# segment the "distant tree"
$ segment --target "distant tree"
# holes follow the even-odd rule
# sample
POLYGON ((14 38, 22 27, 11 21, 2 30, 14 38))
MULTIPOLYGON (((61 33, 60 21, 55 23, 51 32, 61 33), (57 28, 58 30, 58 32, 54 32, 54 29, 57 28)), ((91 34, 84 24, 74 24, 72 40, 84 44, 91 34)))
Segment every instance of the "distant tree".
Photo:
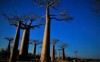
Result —
POLYGON ((54 62, 55 62, 55 44, 60 40, 56 39, 53 39, 51 45, 52 43, 52 50, 51 61, 54 62))
POLYGON ((41 56, 40 61, 42 62, 46 62, 44 61, 49 62, 50 62, 50 25, 51 19, 54 19, 58 21, 61 21, 66 20, 64 21, 72 20, 72 17, 69 17, 67 13, 66 15, 65 12, 62 12, 58 14, 50 14, 50 8, 56 9, 55 8, 55 7, 58 3, 58 0, 33 0, 36 4, 40 4, 41 6, 39 7, 45 6, 46 8, 46 21, 44 33, 43 43, 42 48, 41 56), (56 17, 59 16, 58 18, 56 17))
POLYGON ((31 39, 30 44, 33 44, 34 45, 33 52, 33 56, 36 57, 36 49, 38 48, 36 48, 38 44, 40 44, 42 43, 38 40, 32 40, 31 39))
POLYGON ((62 60, 65 60, 65 48, 67 48, 67 44, 65 43, 63 43, 59 46, 62 51, 62 60))
POLYGON ((10 44, 12 43, 13 39, 14 38, 6 37, 4 39, 8 40, 8 45, 7 49, 8 53, 8 59, 10 56, 11 48, 10 50, 11 46, 10 44))

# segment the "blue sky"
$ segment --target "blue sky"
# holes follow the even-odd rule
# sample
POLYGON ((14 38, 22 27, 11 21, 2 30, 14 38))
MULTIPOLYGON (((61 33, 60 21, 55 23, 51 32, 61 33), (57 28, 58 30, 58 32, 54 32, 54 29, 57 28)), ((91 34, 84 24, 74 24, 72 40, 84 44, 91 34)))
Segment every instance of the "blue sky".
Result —
MULTIPOLYGON (((93 0, 61 0, 59 6, 58 4, 57 10, 51 9, 51 12, 49 13, 54 13, 54 14, 64 10, 67 10, 69 15, 73 17, 74 19, 70 22, 61 22, 54 20, 52 20, 51 25, 51 39, 56 38, 60 40, 57 44, 56 47, 56 51, 58 48, 57 46, 62 42, 64 42, 68 44, 68 48, 66 48, 66 55, 73 57, 74 55, 74 51, 78 50, 78 57, 85 58, 98 58, 100 59, 100 41, 100 16, 99 16, 92 11, 93 4, 93 0)), ((45 13, 45 8, 38 8, 39 6, 32 3, 32 0, 4 0, 2 1, 0 0, 0 31, 0 48, 4 48, 7 47, 7 41, 3 38, 6 37, 14 37, 16 29, 16 27, 12 26, 9 25, 9 22, 3 19, 1 14, 4 13, 14 13, 12 12, 19 14, 19 15, 23 14, 34 13, 40 16, 44 15, 45 13)), ((43 39, 44 30, 44 26, 40 26, 42 27, 31 30, 30 37, 30 39, 34 39, 41 40, 43 39)), ((30 45, 29 48, 29 52, 32 52, 33 46, 34 45, 30 45)), ((38 45, 37 53, 40 53, 40 45, 38 45)), ((21 38, 22 36, 23 30, 21 30, 21 38)), ((20 47, 20 44, 19 45, 20 47)))

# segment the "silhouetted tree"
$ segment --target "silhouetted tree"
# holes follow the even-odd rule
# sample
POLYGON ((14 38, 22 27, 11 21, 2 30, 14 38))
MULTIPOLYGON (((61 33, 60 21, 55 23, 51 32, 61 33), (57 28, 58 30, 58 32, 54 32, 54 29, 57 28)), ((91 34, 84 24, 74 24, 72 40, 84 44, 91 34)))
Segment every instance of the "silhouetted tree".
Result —
POLYGON ((38 19, 40 17, 35 17, 37 16, 33 14, 31 15, 23 16, 25 21, 23 24, 23 28, 24 30, 21 44, 20 49, 19 55, 19 59, 23 61, 28 60, 28 49, 29 41, 30 31, 31 29, 35 29, 36 27, 39 28, 40 26, 41 24, 42 26, 42 23, 38 23, 34 25, 32 25, 32 22, 38 19))
POLYGON ((50 62, 50 25, 51 19, 56 19, 54 20, 61 21, 66 20, 67 21, 72 19, 72 17, 70 17, 63 12, 62 12, 58 14, 50 14, 50 10, 48 9, 53 8, 55 8, 55 6, 58 2, 58 0, 33 0, 34 2, 41 5, 40 7, 43 6, 47 7, 46 8, 46 21, 44 33, 43 43, 42 48, 41 56, 40 61, 42 62, 46 62, 44 61, 49 62, 50 62), (55 17, 57 16, 61 16, 59 18, 55 17), (63 15, 63 13, 64 13, 64 14, 63 15))
POLYGON ((53 39, 52 42, 52 52, 51 61, 54 62, 55 62, 55 44, 60 40, 56 39, 53 39))
POLYGON ((10 56, 11 48, 10 50, 11 45, 10 44, 12 43, 13 39, 14 38, 6 37, 4 39, 8 40, 8 45, 7 49, 8 53, 8 59, 10 56))
POLYGON ((15 15, 12 14, 12 15, 3 14, 6 19, 11 23, 9 24, 17 27, 16 32, 14 39, 13 46, 12 48, 10 57, 9 62, 15 62, 17 57, 18 51, 18 47, 20 35, 20 29, 24 29, 23 28, 22 24, 23 25, 22 21, 23 21, 19 16, 15 15))
POLYGON ((65 48, 67 48, 67 44, 66 43, 62 43, 59 47, 61 48, 62 52, 62 60, 65 60, 65 48))
POLYGON ((33 44, 34 45, 33 52, 33 56, 36 57, 36 48, 38 44, 41 44, 41 42, 37 40, 33 40, 29 42, 31 43, 29 44, 33 44))

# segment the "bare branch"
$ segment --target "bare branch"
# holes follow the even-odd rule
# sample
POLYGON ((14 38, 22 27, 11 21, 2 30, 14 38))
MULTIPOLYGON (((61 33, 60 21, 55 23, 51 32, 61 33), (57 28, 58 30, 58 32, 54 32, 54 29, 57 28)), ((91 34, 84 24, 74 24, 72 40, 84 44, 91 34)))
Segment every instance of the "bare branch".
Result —
POLYGON ((32 24, 33 20, 29 20, 31 21, 27 24, 30 26, 32 24))
POLYGON ((55 7, 54 7, 58 2, 58 0, 33 0, 36 4, 40 4, 42 6, 38 6, 40 7, 45 6, 50 8, 50 7, 55 9, 55 7))
POLYGON ((55 17, 56 18, 49 18, 52 19, 59 21, 63 21, 59 19, 55 17))
MULTIPOLYGON (((38 29, 41 25, 45 25, 44 24, 43 22, 37 22, 39 23, 33 26, 30 26, 30 28, 33 28, 38 27, 38 29)), ((46 16, 40 16, 42 17, 37 17, 37 19, 41 20, 42 19, 46 16)))
POLYGON ((45 5, 41 5, 41 6, 38 7, 40 8, 44 6, 45 5))
POLYGON ((54 6, 51 6, 51 8, 55 9, 56 10, 58 9, 54 6))
POLYGON ((49 7, 54 6, 52 5, 56 2, 52 2, 48 5, 49 7))
POLYGON ((34 28, 37 27, 38 29, 41 25, 45 25, 43 24, 36 24, 38 25, 30 26, 30 28, 34 28))
POLYGON ((21 18, 15 15, 8 16, 7 14, 3 14, 3 15, 5 18, 6 19, 10 22, 10 25, 18 26, 18 22, 21 21, 21 18))
POLYGON ((52 8, 54 8, 54 7, 58 2, 58 0, 54 0, 50 2, 48 6, 52 8))
POLYGON ((60 19, 61 20, 65 20, 66 21, 73 20, 73 17, 65 17, 60 19))
POLYGON ((61 12, 57 15, 63 16, 67 16, 68 15, 66 11, 65 10, 61 12))
POLYGON ((15 23, 11 23, 10 25, 19 26, 15 23))
POLYGON ((64 49, 68 47, 69 46, 65 43, 62 43, 59 47, 62 49, 64 49))
POLYGON ((25 29, 25 27, 21 26, 21 29, 25 29))
POLYGON ((45 15, 43 16, 37 17, 38 20, 43 21, 45 19, 45 15))
POLYGON ((35 45, 39 44, 43 44, 38 40, 30 40, 30 44, 37 44, 35 45))
POLYGON ((65 11, 63 11, 57 14, 50 15, 51 17, 49 18, 57 20, 58 21, 68 21, 74 19, 71 17, 67 15, 69 14, 65 11))
POLYGON ((58 21, 68 21, 74 19, 71 17, 67 17, 59 18, 54 17, 50 18, 58 21))
POLYGON ((3 38, 11 42, 12 40, 13 42, 13 38, 7 37, 3 38))
POLYGON ((40 0, 33 0, 36 4, 39 4, 45 6, 47 5, 42 1, 40 0))
POLYGON ((50 16, 52 17, 59 16, 63 17, 68 16, 67 12, 65 10, 57 14, 51 14, 50 16))
POLYGON ((53 39, 51 44, 55 44, 60 40, 57 39, 53 39))

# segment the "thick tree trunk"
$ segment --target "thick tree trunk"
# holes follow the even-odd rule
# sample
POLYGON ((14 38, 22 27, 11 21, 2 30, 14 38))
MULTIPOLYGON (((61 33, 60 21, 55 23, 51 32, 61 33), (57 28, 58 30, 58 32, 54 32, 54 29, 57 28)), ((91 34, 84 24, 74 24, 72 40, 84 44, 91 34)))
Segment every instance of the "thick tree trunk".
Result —
POLYGON ((21 24, 20 26, 20 21, 19 21, 16 33, 14 40, 13 47, 12 48, 10 57, 9 62, 16 62, 16 60, 18 52, 18 47, 20 35, 20 28, 21 24))
POLYGON ((55 60, 55 45, 53 43, 52 48, 52 54, 51 61, 54 62, 55 60))
POLYGON ((42 62, 50 62, 50 19, 49 12, 49 8, 47 6, 46 11, 46 21, 44 34, 43 42, 41 55, 40 60, 42 62))
POLYGON ((63 54, 62 59, 65 60, 65 54, 64 49, 63 47, 62 52, 63 54))
POLYGON ((28 50, 29 40, 30 28, 26 28, 25 30, 24 28, 24 31, 21 44, 20 49, 19 56, 19 60, 26 61, 24 60, 28 60, 28 50))

